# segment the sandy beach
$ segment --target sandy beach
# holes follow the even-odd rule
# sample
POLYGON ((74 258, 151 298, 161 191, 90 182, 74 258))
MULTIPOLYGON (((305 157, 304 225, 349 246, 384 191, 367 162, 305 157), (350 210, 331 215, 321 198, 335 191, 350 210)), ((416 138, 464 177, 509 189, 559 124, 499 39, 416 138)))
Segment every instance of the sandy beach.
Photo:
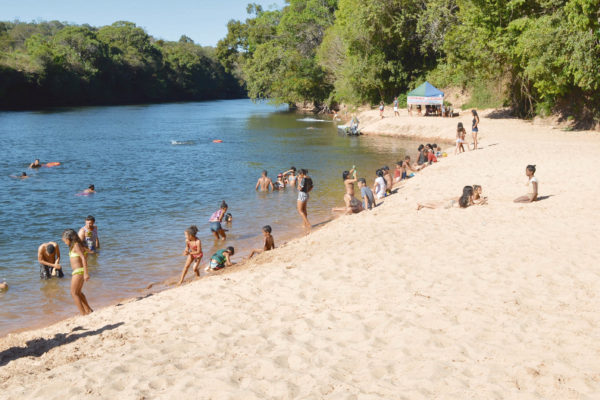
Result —
MULTIPOLYGON (((340 218, 304 237, 224 271, 179 287, 100 309, 88 317, 74 317, 41 329, 10 335, 0 339, 0 399, 357 399, 595 399, 600 397, 600 271, 596 246, 600 239, 597 220, 599 208, 594 194, 600 186, 600 137, 597 132, 569 132, 516 119, 495 117, 481 112, 480 150, 453 156, 454 147, 443 147, 450 156, 418 173, 375 210, 340 218), (490 204, 462 209, 415 209, 418 201, 439 201, 459 196, 464 185, 481 184, 490 204), (531 204, 514 204, 511 200, 526 193, 525 165, 536 164, 542 200, 531 204)), ((453 141, 458 121, 470 128, 470 113, 453 118, 394 117, 389 106, 382 121, 376 109, 359 115, 364 134, 385 134, 453 141)))

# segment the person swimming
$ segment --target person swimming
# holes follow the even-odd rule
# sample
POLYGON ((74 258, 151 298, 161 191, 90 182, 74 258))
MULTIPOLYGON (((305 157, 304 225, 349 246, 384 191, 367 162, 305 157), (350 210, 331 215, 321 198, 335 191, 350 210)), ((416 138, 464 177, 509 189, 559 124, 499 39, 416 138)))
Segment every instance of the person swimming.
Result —
POLYGON ((31 169, 35 169, 43 167, 42 166, 39 159, 35 159, 34 162, 29 165, 30 170, 31 169))

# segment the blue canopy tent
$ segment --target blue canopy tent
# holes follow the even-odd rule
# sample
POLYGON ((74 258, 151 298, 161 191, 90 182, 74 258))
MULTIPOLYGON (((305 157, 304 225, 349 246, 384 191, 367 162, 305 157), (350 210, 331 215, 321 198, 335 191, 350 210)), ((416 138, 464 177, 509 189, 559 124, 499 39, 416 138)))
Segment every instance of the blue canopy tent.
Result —
POLYGON ((432 85, 428 82, 426 82, 421 85, 412 91, 407 94, 407 105, 420 105, 422 106, 427 105, 443 105, 444 93, 432 85))

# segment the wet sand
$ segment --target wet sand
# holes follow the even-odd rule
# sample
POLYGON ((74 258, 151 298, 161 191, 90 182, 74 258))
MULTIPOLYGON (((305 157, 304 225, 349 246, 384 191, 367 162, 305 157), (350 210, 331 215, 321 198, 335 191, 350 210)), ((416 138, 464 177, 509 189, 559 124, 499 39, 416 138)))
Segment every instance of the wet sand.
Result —
MULTIPOLYGON (((481 113, 480 150, 449 157, 417 174, 374 211, 340 218, 305 236, 247 262, 184 286, 102 309, 87 317, 75 317, 38 330, 10 335, 0 340, 0 397, 57 399, 66 397, 89 398, 275 399, 290 398, 345 399, 418 399, 497 398, 592 399, 600 392, 599 274, 596 246, 600 238, 597 201, 600 137, 594 132, 566 132, 514 119, 491 119, 481 113), (416 211, 417 201, 436 201, 458 196, 464 185, 480 184, 489 198, 488 206, 416 211), (511 200, 526 193, 525 165, 537 164, 542 200, 531 204, 514 204, 511 200)), ((410 131, 428 138, 453 139, 457 121, 470 128, 470 115, 451 119, 416 117, 388 118, 377 122, 377 110, 360 115, 364 132, 404 135, 410 131)))

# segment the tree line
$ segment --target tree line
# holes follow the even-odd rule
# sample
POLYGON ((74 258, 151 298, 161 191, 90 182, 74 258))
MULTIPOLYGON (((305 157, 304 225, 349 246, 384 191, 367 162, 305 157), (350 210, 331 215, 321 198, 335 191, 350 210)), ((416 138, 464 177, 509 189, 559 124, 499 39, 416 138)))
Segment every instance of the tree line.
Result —
POLYGON ((87 25, 71 25, 55 21, 35 23, 18 22, 0 22, 0 108, 31 108, 51 106, 113 104, 234 98, 245 96, 243 85, 234 75, 226 71, 216 57, 214 48, 200 46, 184 35, 178 42, 157 40, 131 22, 121 21, 97 28, 87 25))
POLYGON ((342 102, 352 104, 385 102, 427 80, 440 87, 454 86, 470 90, 481 104, 487 100, 511 107, 517 115, 526 116, 555 112, 598 121, 600 113, 600 0, 288 0, 282 9, 266 10, 255 4, 248 5, 249 17, 244 21, 229 21, 227 36, 218 43, 216 53, 225 68, 245 81, 249 96, 255 99, 270 99, 279 103, 311 102, 328 105, 342 102))

